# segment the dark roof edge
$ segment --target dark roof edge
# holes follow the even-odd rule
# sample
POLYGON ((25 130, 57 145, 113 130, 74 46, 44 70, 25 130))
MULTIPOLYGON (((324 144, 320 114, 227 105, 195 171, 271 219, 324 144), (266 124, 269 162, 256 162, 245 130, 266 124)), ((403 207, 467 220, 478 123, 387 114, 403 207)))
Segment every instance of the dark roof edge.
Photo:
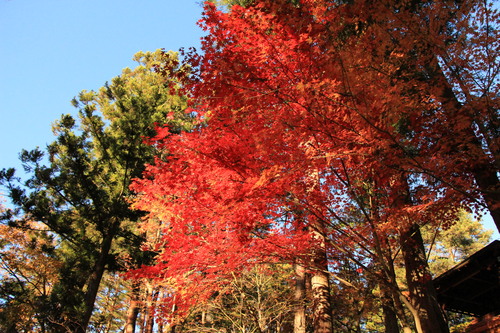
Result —
POLYGON ((489 255, 491 251, 493 254, 496 250, 500 254, 500 240, 495 240, 489 244, 467 258, 460 263, 456 265, 440 275, 433 279, 436 283, 440 280, 444 279, 458 271, 466 268, 473 262, 480 261, 485 258, 482 258, 488 255, 487 259, 492 259, 489 255))

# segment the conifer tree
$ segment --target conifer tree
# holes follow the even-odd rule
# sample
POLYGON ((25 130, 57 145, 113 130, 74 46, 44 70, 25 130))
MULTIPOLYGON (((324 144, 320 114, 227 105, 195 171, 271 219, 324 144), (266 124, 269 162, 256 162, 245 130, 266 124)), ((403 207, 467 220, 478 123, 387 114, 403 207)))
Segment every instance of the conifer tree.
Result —
POLYGON ((21 158, 24 167, 30 178, 23 183, 17 183, 12 169, 1 171, 2 183, 8 188, 10 197, 20 215, 10 211, 9 222, 12 227, 22 227, 27 224, 23 216, 44 224, 58 239, 60 243, 57 248, 62 262, 57 281, 48 298, 46 306, 50 308, 47 323, 54 332, 60 331, 85 332, 90 320, 103 275, 106 270, 113 271, 123 270, 125 258, 136 264, 147 261, 147 254, 139 251, 142 239, 134 226, 143 213, 129 208, 131 194, 129 188, 130 180, 142 174, 145 163, 152 162, 155 148, 145 143, 145 138, 155 135, 155 123, 162 125, 168 122, 173 132, 189 128, 190 118, 185 112, 186 98, 178 93, 178 81, 161 76, 155 72, 155 66, 168 66, 179 75, 188 73, 187 68, 179 64, 177 54, 159 51, 137 53, 134 58, 139 64, 135 69, 126 69, 98 91, 82 91, 73 101, 73 105, 79 109, 78 118, 65 114, 52 126, 56 140, 44 150, 22 151, 21 158))

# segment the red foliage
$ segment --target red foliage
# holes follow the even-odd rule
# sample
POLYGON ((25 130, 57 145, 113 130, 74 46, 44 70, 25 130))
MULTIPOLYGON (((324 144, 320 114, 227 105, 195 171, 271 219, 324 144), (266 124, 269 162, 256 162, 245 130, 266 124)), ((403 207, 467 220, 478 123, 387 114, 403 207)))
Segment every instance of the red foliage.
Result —
POLYGON ((337 4, 330 1, 302 0, 298 6, 287 0, 262 0, 247 8, 235 6, 226 14, 208 3, 201 25, 209 32, 203 41, 204 56, 195 58, 199 71, 190 91, 201 125, 193 132, 170 136, 161 130, 154 144, 168 152, 167 160, 159 158, 133 186, 140 195, 135 207, 151 212, 149 218, 162 221, 161 241, 155 246, 159 254, 154 269, 142 269, 143 276, 173 279, 187 298, 197 295, 199 301, 211 296, 227 275, 257 262, 294 260, 297 256, 306 257, 314 244, 309 235, 311 228, 327 233, 332 250, 362 244, 368 256, 377 256, 371 248, 374 237, 384 239, 415 224, 453 221, 456 208, 473 203, 484 205, 484 190, 478 186, 477 171, 496 162, 498 141, 480 126, 498 126, 491 112, 498 109, 498 79, 481 91, 474 74, 488 66, 497 69, 498 42, 468 26, 471 15, 484 16, 488 13, 475 1, 458 6, 453 0, 413 5, 396 1, 356 1, 352 4, 337 4), (466 45, 461 33, 471 35, 476 47, 466 45), (483 56, 469 65, 462 61, 471 55, 483 56), (453 70, 460 64, 467 67, 458 77, 453 70))

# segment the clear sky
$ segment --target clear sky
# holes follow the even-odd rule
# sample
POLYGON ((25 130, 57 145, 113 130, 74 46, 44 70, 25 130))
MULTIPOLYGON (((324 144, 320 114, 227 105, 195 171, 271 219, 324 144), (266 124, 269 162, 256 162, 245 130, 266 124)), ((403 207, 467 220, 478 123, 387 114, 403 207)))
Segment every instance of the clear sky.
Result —
MULTIPOLYGON (((182 47, 199 47, 199 41, 203 33, 196 23, 201 17, 202 8, 201 0, 0 0, 0 168, 15 167, 19 170, 18 153, 23 149, 43 148, 54 139, 51 132, 51 123, 59 118, 61 114, 76 113, 69 101, 82 90, 95 90, 121 73, 122 68, 136 66, 131 57, 138 51, 153 51, 159 48, 177 50, 182 47)), ((489 217, 485 226, 496 231, 489 217)), ((500 239, 498 231, 493 238, 500 239)))
POLYGON ((181 47, 198 47, 200 38, 203 33, 196 23, 201 17, 202 7, 199 0, 0 0, 0 168, 18 167, 18 153, 23 149, 43 148, 54 139, 51 132, 51 123, 59 118, 61 114, 76 113, 69 101, 82 90, 95 90, 121 73, 122 68, 136 66, 131 57, 138 51, 153 51, 160 48, 177 50, 181 47))

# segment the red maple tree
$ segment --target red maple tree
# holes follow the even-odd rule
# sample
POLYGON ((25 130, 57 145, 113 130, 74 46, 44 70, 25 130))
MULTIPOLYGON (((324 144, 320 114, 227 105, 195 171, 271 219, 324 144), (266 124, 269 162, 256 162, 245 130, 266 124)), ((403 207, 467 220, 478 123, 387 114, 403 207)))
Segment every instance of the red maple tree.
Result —
POLYGON ((188 87, 201 125, 193 132, 173 135, 163 132, 153 141, 169 153, 166 159, 159 158, 133 186, 141 195, 135 206, 150 212, 150 217, 162 221, 162 237, 155 250, 160 251, 156 266, 142 270, 141 275, 174 280, 188 306, 193 294, 202 294, 201 300, 211 297, 226 275, 245 266, 273 260, 298 262, 310 269, 318 280, 315 332, 331 332, 331 310, 328 303, 328 259, 335 258, 335 253, 357 248, 351 255, 364 270, 371 272, 356 255, 362 254, 376 262, 388 291, 395 304, 402 299, 388 261, 393 260, 391 247, 398 246, 402 249, 410 292, 406 304, 412 312, 419 332, 448 331, 434 298, 418 228, 427 223, 452 223, 459 207, 488 207, 499 227, 498 146, 498 14, 483 2, 377 1, 334 2, 325 0, 275 1, 261 0, 248 7, 234 6, 226 13, 207 3, 202 25, 209 32, 203 41, 203 56, 192 57, 192 64, 199 70, 188 87))

